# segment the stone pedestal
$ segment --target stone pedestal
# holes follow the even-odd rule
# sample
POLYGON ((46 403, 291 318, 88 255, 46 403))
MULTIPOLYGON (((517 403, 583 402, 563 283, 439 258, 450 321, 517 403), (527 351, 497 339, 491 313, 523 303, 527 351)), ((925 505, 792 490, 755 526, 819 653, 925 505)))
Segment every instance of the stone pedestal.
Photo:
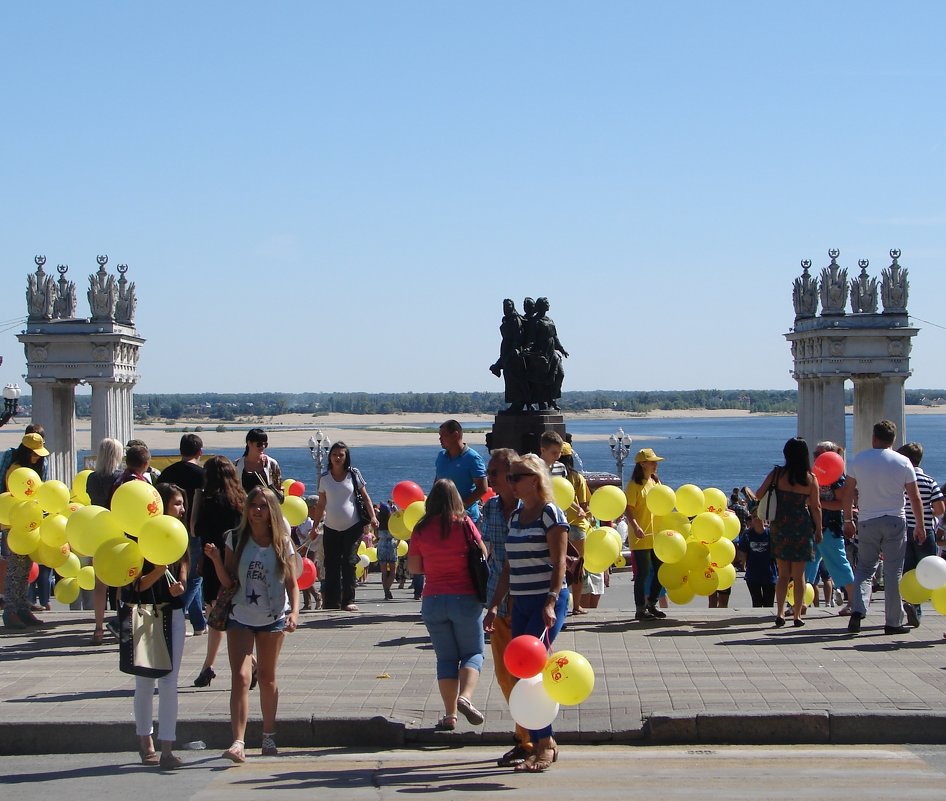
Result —
POLYGON ((486 435, 486 444, 489 451, 498 448, 511 448, 521 455, 528 453, 539 453, 539 440, 544 431, 555 431, 564 438, 566 432, 563 415, 558 412, 540 412, 501 414, 495 416, 492 431, 486 435))

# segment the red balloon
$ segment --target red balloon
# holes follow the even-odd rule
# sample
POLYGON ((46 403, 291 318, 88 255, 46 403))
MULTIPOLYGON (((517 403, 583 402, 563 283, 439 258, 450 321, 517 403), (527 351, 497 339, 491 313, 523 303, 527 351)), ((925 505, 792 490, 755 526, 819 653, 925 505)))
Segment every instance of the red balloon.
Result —
POLYGON ((423 490, 416 482, 410 481, 400 481, 393 489, 392 497, 396 505, 402 510, 406 509, 412 502, 425 500, 425 495, 423 490))
POLYGON ((294 481, 290 484, 287 495, 301 497, 305 494, 305 484, 299 481, 294 481))
POLYGON ((836 452, 827 451, 818 456, 815 460, 813 466, 813 471, 821 486, 827 486, 832 484, 839 480, 844 473, 844 461, 842 456, 836 452))
POLYGON ((530 635, 521 635, 512 639, 505 649, 503 656, 504 664, 511 674, 518 678, 525 679, 538 675, 544 668, 548 660, 549 655, 546 647, 537 637, 530 635))
POLYGON ((298 587, 302 590, 309 589, 315 582, 318 577, 317 568, 313 560, 303 556, 303 566, 301 574, 297 580, 298 587))
POLYGON ((486 491, 481 498, 481 502, 484 504, 493 497, 497 495, 491 486, 486 491))
POLYGON ((32 562, 31 565, 28 576, 28 584, 36 581, 39 575, 39 567, 36 562, 32 562))

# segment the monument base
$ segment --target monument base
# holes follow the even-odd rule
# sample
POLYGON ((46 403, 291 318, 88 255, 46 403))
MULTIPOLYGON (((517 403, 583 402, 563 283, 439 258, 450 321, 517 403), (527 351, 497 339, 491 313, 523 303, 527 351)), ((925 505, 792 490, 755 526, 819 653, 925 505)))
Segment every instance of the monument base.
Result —
POLYGON ((498 448, 511 448, 521 455, 528 453, 539 453, 540 447, 539 440, 544 431, 554 431, 564 438, 566 431, 563 414, 555 411, 534 411, 519 413, 502 413, 495 416, 491 432, 486 434, 486 446, 491 451, 498 448))

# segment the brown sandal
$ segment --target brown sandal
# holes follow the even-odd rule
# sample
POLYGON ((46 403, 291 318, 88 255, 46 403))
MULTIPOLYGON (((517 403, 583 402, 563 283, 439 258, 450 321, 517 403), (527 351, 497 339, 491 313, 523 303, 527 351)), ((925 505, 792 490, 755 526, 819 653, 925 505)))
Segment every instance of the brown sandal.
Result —
POLYGON ((93 633, 90 640, 90 645, 99 646, 103 644, 104 636, 104 630, 100 629, 96 629, 93 633))
POLYGON ((552 763, 557 761, 558 757, 558 751, 557 744, 553 740, 548 746, 542 747, 537 746, 534 754, 529 757, 521 764, 517 765, 514 769, 515 772, 543 772, 549 769, 552 763))

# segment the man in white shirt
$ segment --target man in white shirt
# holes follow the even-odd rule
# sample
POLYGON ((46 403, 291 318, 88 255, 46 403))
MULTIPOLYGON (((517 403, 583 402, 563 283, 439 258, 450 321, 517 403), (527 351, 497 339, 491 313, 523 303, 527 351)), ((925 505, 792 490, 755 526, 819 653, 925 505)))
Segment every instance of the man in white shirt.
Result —
POLYGON ((906 547, 905 497, 909 500, 916 524, 913 533, 916 542, 921 545, 926 539, 924 511, 913 466, 909 459, 893 451, 892 446, 896 438, 896 425, 887 419, 873 425, 872 449, 858 453, 848 464, 845 503, 845 536, 854 536, 853 508, 855 495, 859 512, 857 527, 858 543, 858 562, 855 574, 855 591, 852 599, 852 612, 848 627, 849 633, 858 634, 870 600, 872 580, 882 553, 884 558, 885 634, 905 634, 911 630, 903 624, 903 610, 899 587, 906 547))

